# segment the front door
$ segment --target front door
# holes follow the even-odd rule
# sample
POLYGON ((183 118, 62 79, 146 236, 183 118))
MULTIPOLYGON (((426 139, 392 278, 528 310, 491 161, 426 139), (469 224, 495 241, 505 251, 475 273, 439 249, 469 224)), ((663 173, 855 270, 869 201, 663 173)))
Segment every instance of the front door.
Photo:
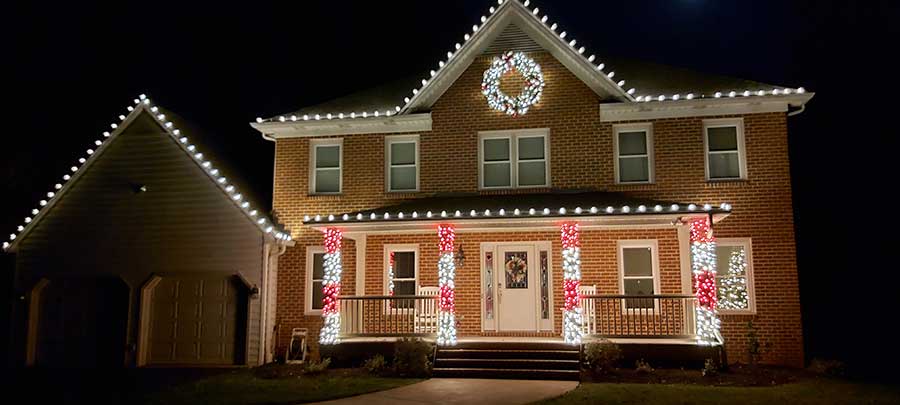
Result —
POLYGON ((498 249, 498 259, 500 265, 495 277, 497 288, 499 331, 534 331, 538 330, 537 317, 537 293, 540 284, 536 276, 536 261, 534 245, 501 245, 498 249))

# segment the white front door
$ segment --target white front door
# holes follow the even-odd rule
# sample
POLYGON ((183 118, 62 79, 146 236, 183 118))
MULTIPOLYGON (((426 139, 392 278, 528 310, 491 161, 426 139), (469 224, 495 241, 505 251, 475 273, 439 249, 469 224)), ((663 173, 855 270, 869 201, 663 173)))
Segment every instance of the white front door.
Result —
POLYGON ((498 311, 498 330, 503 331, 538 331, 537 308, 537 297, 540 284, 537 275, 537 259, 535 252, 534 245, 500 245, 498 249, 498 255, 497 259, 499 270, 495 272, 495 280, 497 288, 498 311))

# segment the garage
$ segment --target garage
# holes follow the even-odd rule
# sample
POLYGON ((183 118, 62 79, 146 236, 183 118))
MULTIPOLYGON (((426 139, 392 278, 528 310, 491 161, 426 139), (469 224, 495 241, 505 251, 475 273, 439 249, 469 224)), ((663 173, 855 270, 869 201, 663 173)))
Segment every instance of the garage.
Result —
POLYGON ((33 299, 36 306, 31 309, 38 315, 34 318, 33 364, 46 367, 122 367, 125 359, 128 298, 128 288, 120 279, 114 278, 57 278, 41 281, 35 290, 33 299))
POLYGON ((246 355, 245 340, 247 328, 247 289, 237 276, 229 275, 186 275, 181 274, 168 276, 156 276, 143 292, 149 300, 149 308, 142 313, 150 316, 147 331, 147 365, 231 365, 244 364, 246 355))

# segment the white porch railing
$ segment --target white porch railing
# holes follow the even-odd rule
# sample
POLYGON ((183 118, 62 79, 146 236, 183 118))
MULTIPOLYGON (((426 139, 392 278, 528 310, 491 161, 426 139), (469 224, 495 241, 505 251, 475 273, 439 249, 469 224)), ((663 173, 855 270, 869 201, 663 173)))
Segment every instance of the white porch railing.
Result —
POLYGON ((696 337, 694 318, 695 297, 691 295, 669 294, 660 294, 656 295, 585 295, 580 299, 584 313, 584 335, 603 338, 692 338, 696 337))
POLYGON ((396 337, 415 336, 426 337, 436 335, 438 327, 438 297, 434 295, 396 295, 394 296, 345 296, 339 297, 341 324, 339 335, 343 337, 396 337))

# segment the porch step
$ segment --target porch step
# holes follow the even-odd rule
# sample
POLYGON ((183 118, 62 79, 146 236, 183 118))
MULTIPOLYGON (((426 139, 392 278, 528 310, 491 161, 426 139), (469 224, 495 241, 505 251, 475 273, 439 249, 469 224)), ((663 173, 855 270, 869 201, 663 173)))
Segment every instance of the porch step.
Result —
POLYGON ((513 379, 536 380, 580 380, 580 371, 576 370, 553 370, 531 369, 504 369, 482 368, 434 368, 433 373, 434 377, 453 378, 473 378, 496 379, 513 379))
POLYGON ((433 369, 434 375, 440 377, 473 378, 578 380, 580 375, 579 358, 579 347, 554 342, 462 341, 456 346, 448 348, 438 348, 433 369))

